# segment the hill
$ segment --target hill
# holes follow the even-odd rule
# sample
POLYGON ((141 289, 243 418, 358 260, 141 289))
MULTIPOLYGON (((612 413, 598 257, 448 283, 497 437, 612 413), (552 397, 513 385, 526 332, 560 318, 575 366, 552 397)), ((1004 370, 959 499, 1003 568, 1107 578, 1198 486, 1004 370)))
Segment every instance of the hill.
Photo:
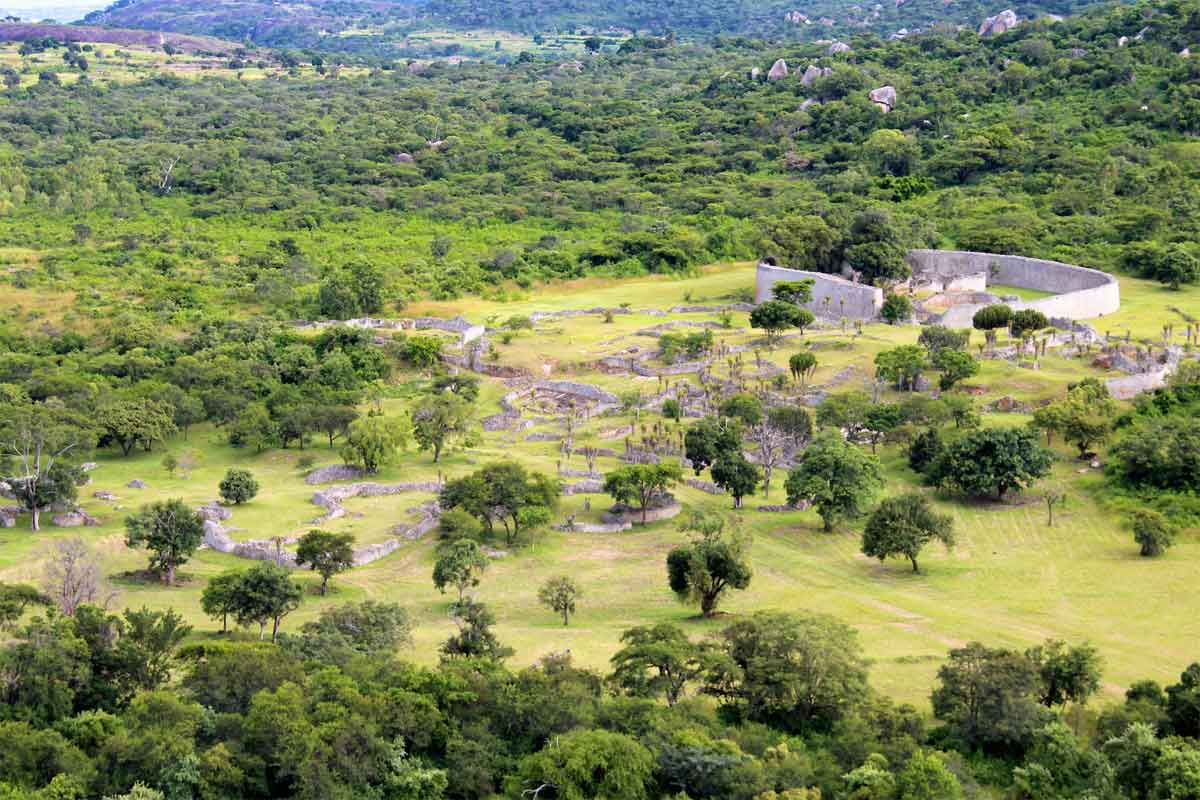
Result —
POLYGON ((705 37, 722 34, 791 39, 811 39, 866 31, 886 36, 902 30, 912 31, 936 25, 978 27, 983 19, 1011 6, 1021 19, 1070 14, 1095 4, 1086 0, 1034 0, 1005 6, 993 0, 960 0, 949 5, 941 0, 902 0, 881 4, 858 3, 851 0, 816 0, 800 4, 792 0, 709 0, 687 1, 611 0, 599 4, 582 0, 405 0, 401 2, 349 0, 121 0, 86 17, 87 23, 203 34, 273 46, 365 51, 403 43, 408 34, 437 26, 457 30, 497 30, 531 34, 581 30, 673 33, 686 37, 705 37))
POLYGON ((0 23, 0 41, 19 42, 34 40, 53 40, 60 43, 75 42, 102 43, 130 46, 161 47, 168 45, 186 52, 230 53, 241 48, 241 44, 210 36, 186 34, 166 31, 108 27, 97 25, 65 25, 23 22, 19 23, 0 23))

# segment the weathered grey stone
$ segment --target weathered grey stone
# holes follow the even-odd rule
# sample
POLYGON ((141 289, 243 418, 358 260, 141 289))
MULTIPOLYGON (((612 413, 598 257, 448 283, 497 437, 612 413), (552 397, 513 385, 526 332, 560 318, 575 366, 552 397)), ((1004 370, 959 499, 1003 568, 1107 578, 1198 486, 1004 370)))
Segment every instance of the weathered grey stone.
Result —
POLYGON ((788 76, 789 72, 786 61, 782 58, 776 60, 768 72, 767 77, 768 81, 776 81, 788 76))
POLYGON ((835 55, 841 53, 847 53, 851 51, 850 46, 840 41, 834 41, 829 47, 827 52, 831 55, 835 55))
POLYGON ((341 464, 317 468, 308 473, 305 478, 305 484, 312 485, 347 480, 355 480, 361 478, 365 473, 359 467, 341 464))
POLYGON ((406 152, 399 152, 394 155, 393 160, 397 163, 413 163, 415 160, 411 154, 406 152))
POLYGON ((887 85, 869 91, 869 99, 879 107, 885 113, 889 112, 895 107, 897 99, 896 89, 893 86, 887 85))
POLYGON ((227 508, 221 505, 216 501, 212 501, 197 508, 197 512, 203 520, 210 521, 221 522, 227 520, 232 516, 232 512, 227 508))
POLYGON ((129 482, 125 485, 129 488, 142 489, 146 487, 146 483, 139 479, 134 479, 129 482))
POLYGON ((101 490, 93 493, 94 498, 105 501, 114 501, 118 499, 116 495, 111 492, 101 490))
POLYGON ((994 16, 988 17, 981 23, 977 34, 982 37, 999 35, 1017 26, 1020 21, 1015 12, 1011 9, 1007 9, 994 16))
POLYGON ((812 86, 818 79, 828 76, 832 74, 832 68, 821 68, 814 64, 809 64, 801 77, 801 84, 805 86, 812 86))
POLYGON ((100 521, 89 515, 81 509, 76 510, 56 515, 52 517, 52 524, 58 527, 75 527, 86 526, 91 527, 100 525, 100 521))

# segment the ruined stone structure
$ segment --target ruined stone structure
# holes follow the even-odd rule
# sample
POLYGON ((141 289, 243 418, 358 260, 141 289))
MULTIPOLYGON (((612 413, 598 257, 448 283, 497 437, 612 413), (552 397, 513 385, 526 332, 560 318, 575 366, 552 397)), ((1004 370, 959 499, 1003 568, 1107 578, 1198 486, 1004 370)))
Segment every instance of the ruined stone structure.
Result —
MULTIPOLYGON (((1052 292, 1054 296, 1033 300, 1003 299, 1013 310, 1036 309, 1052 319, 1074 320, 1097 317, 1117 311, 1120 305, 1119 285, 1115 277, 1098 270, 1043 259, 963 251, 913 250, 906 255, 913 272, 913 289, 944 293, 952 298, 948 308, 934 321, 952 327, 970 327, 973 315, 980 307, 1003 300, 987 292, 990 286, 998 285, 1052 292)), ((877 317, 883 301, 883 290, 835 275, 790 269, 761 262, 757 267, 755 301, 760 303, 771 298, 773 285, 778 281, 813 280, 813 301, 806 306, 816 314, 829 318, 872 319, 877 317)))

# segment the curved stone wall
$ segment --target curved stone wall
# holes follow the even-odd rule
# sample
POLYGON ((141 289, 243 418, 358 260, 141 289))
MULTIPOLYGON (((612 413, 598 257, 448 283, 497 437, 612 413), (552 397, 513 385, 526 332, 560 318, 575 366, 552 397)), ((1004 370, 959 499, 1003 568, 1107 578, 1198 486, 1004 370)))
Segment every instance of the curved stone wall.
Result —
MULTIPOLYGON (((966 251, 912 250, 906 255, 915 275, 923 272, 945 277, 986 273, 988 283, 1052 292, 1055 296, 1029 301, 1014 301, 1007 304, 1015 309, 1036 309, 1051 318, 1080 319, 1095 317, 1118 311, 1120 304, 1119 285, 1116 278, 1102 271, 1055 261, 1008 255, 1001 255, 966 251)), ((949 309, 939 321, 951 327, 969 327, 974 313, 985 304, 962 304, 949 309)))
POLYGON ((779 281, 813 280, 813 300, 805 306, 817 315, 835 317, 845 316, 854 319, 870 319, 876 317, 883 302, 883 293, 881 289, 865 284, 857 283, 835 275, 792 269, 761 263, 757 267, 756 279, 755 302, 760 303, 772 298, 772 286, 779 281))
MULTIPOLYGON (((1119 285, 1115 277, 1101 271, 1060 262, 1019 256, 944 250, 912 250, 906 255, 914 274, 935 277, 944 283, 985 273, 987 283, 1051 292, 1055 296, 1029 301, 1014 301, 1007 304, 1015 309, 1036 309, 1051 318, 1080 319, 1095 317, 1118 311, 1120 304, 1119 285)), ((871 319, 877 316, 883 301, 883 290, 834 275, 791 269, 760 262, 756 274, 755 302, 760 303, 772 297, 772 285, 780 281, 813 279, 813 301, 806 306, 819 315, 857 319, 871 319)), ((952 307, 937 321, 952 327, 969 327, 974 313, 987 303, 964 303, 952 307)))

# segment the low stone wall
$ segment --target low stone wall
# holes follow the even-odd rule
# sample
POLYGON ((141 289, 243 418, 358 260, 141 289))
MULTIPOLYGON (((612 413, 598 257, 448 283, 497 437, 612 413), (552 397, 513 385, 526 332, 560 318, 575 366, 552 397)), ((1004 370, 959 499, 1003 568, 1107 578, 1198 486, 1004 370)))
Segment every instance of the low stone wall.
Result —
MULTIPOLYGON (((1029 301, 1014 301, 1007 304, 1015 309, 1035 309, 1050 317, 1072 320, 1099 316, 1117 311, 1120 305, 1119 285, 1116 278, 1102 271, 1055 261, 1018 256, 982 253, 966 251, 911 250, 906 257, 915 274, 926 272, 945 278, 986 273, 989 286, 997 284, 1050 292, 1055 296, 1029 301)), ((983 304, 955 305, 944 313, 938 322, 951 327, 970 327, 972 316, 983 304)))
MULTIPOLYGON (((642 524, 643 515, 642 510, 621 504, 618 504, 602 515, 603 522, 610 524, 621 524, 625 523, 642 524)), ((673 518, 681 513, 682 507, 678 501, 673 499, 664 505, 648 508, 645 513, 645 522, 648 524, 652 522, 673 518)))
POLYGON ((839 317, 843 316, 853 319, 872 319, 877 317, 883 302, 883 290, 869 285, 857 283, 835 275, 793 269, 760 263, 756 273, 755 302, 761 303, 772 298, 772 286, 781 281, 813 280, 813 299, 805 306, 818 316, 839 317))

